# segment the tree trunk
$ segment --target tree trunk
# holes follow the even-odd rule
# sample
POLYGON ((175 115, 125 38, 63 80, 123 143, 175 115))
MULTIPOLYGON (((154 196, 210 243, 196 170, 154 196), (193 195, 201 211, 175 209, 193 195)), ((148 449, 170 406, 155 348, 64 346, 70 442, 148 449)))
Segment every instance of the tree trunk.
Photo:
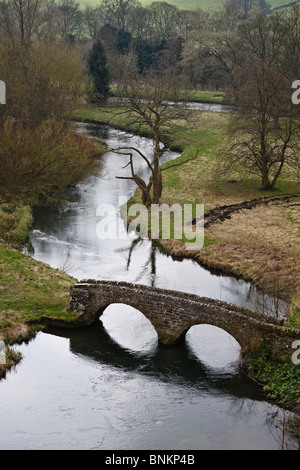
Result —
POLYGON ((262 189, 265 190, 272 190, 273 188, 271 183, 269 179, 269 176, 267 171, 263 171, 262 174, 262 189))
POLYGON ((154 172, 153 177, 153 203, 155 204, 159 204, 162 193, 162 174, 160 169, 158 167, 157 171, 154 172))
POLYGON ((142 193, 142 201, 144 205, 148 207, 151 205, 152 201, 150 191, 153 183, 151 180, 148 185, 146 184, 144 180, 139 177, 138 175, 134 174, 133 178, 138 187, 141 189, 142 193))
POLYGON ((155 204, 159 204, 162 193, 162 173, 160 167, 160 142, 159 135, 160 137, 159 129, 159 125, 157 124, 155 128, 155 141, 154 158, 153 179, 153 203, 155 204))
POLYGON ((144 205, 148 207, 151 206, 152 201, 150 193, 147 189, 148 188, 142 188, 142 201, 144 205))

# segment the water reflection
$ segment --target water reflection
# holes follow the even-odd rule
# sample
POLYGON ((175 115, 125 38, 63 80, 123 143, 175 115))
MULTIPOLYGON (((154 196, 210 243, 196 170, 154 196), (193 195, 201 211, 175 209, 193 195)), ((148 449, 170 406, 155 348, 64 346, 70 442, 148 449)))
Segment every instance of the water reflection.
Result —
MULTIPOLYGON (((73 354, 94 360, 102 364, 125 371, 137 372, 144 375, 153 377, 160 381, 173 385, 183 385, 195 389, 226 393, 238 398, 249 398, 261 401, 264 397, 257 386, 243 375, 236 361, 239 356, 238 351, 236 351, 235 363, 229 362, 221 367, 216 368, 209 364, 202 361, 197 355, 197 351, 191 347, 192 339, 175 347, 168 347, 161 345, 154 341, 152 345, 146 352, 136 346, 125 348, 111 336, 100 320, 98 323, 79 331, 59 331, 48 329, 47 333, 70 339, 70 349, 73 354)), ((123 341, 122 337, 115 328, 114 335, 123 341)), ((214 361, 218 360, 218 351, 215 351, 216 355, 214 361)), ((124 326, 119 317, 120 329, 124 326)), ((226 348, 223 342, 223 350, 226 354, 226 348)), ((213 342, 210 350, 214 348, 213 342)), ((222 363, 222 355, 219 359, 222 363)), ((109 326, 113 327, 111 321, 109 326)), ((228 353, 231 348, 227 348, 228 353)))
MULTIPOLYGON (((126 202, 134 193, 136 189, 135 183, 129 180, 115 179, 127 162, 127 157, 106 152, 98 162, 96 172, 75 188, 71 188, 59 208, 38 210, 35 215, 35 224, 31 234, 31 240, 35 250, 34 257, 68 273, 79 280, 86 278, 113 280, 121 280, 192 293, 237 304, 254 309, 258 308, 259 292, 249 283, 231 277, 208 271, 192 260, 178 260, 162 254, 151 240, 139 240, 134 232, 128 233, 119 212, 120 196, 126 202), (119 238, 114 240, 98 240, 96 232, 97 224, 100 219, 96 216, 98 206, 103 203, 112 204, 118 213, 119 238)), ((134 135, 104 126, 77 124, 78 129, 96 138, 103 137, 109 148, 131 145, 137 147, 150 158, 153 151, 150 139, 134 135)), ((141 160, 137 159, 135 166, 141 177, 147 179, 148 170, 141 160)), ((164 161, 168 161, 176 157, 177 153, 166 151, 164 155, 164 161)))
POLYGON ((4 431, 0 438, 0 449, 61 449, 86 450, 90 449, 115 450, 143 449, 198 450, 241 449, 272 450, 291 447, 296 448, 297 444, 281 427, 282 410, 264 401, 254 384, 240 376, 239 371, 221 374, 204 365, 185 344, 175 348, 157 347, 145 355, 121 348, 106 332, 101 322, 91 327, 78 331, 55 332, 39 333, 33 342, 18 347, 24 358, 16 373, 9 374, 6 380, 0 383, 1 402, 6 404, 0 408, 0 421, 4 431))
MULTIPOLYGON (((98 323, 88 328, 76 331, 51 331, 40 333, 34 341, 19 347, 25 358, 15 374, 10 374, 0 386, 1 399, 5 406, 0 409, 0 421, 5 431, 0 439, 0 448, 79 449, 276 449, 280 448, 273 434, 277 424, 267 419, 280 410, 265 402, 258 388, 243 375, 238 366, 239 349, 233 340, 206 327, 191 328, 183 344, 170 348, 160 345, 142 318, 125 312, 124 306, 117 305, 109 308, 98 323)), ((76 188, 71 188, 66 199, 58 208, 37 211, 32 237, 36 258, 56 268, 65 270, 78 279, 87 278, 128 281, 202 295, 250 307, 255 305, 252 287, 249 283, 207 271, 192 260, 176 260, 162 254, 153 243, 130 234, 127 239, 99 241, 96 236, 96 209, 101 202, 118 204, 119 196, 132 197, 136 187, 129 181, 114 179, 124 164, 122 157, 106 153, 98 163, 98 171, 76 188)), ((106 127, 81 125, 81 130, 97 136, 101 131, 109 147, 134 144, 151 153, 149 141, 106 127)), ((171 152, 164 155, 170 159, 175 157, 171 152)), ((124 224, 119 226, 127 233, 124 224)))

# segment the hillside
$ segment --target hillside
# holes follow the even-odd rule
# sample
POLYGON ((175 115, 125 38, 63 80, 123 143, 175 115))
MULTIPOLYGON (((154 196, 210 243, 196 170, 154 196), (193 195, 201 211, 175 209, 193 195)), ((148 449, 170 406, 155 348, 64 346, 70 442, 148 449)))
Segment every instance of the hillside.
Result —
MULTIPOLYGON (((169 0, 167 2, 175 5, 181 9, 193 10, 199 8, 205 9, 206 10, 210 9, 215 8, 222 3, 222 0, 169 0)), ((83 7, 87 5, 94 7, 100 4, 102 0, 79 0, 83 7)), ((287 0, 268 0, 268 3, 273 7, 281 6, 290 2, 287 0)), ((139 0, 145 7, 153 2, 150 0, 139 0)))

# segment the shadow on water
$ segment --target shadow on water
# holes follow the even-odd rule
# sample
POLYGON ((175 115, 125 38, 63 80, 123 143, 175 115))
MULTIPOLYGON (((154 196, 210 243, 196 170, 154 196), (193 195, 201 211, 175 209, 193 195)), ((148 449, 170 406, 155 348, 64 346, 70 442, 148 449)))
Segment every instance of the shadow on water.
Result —
POLYGON ((151 351, 146 354, 134 352, 119 345, 107 332, 101 321, 80 330, 58 330, 49 328, 44 332, 70 339, 70 349, 73 354, 128 372, 134 372, 153 377, 159 381, 187 388, 191 388, 218 394, 228 394, 239 399, 255 399, 259 401, 266 401, 257 385, 250 381, 237 364, 229 369, 214 369, 204 363, 191 351, 186 342, 173 346, 165 346, 158 343, 151 351))

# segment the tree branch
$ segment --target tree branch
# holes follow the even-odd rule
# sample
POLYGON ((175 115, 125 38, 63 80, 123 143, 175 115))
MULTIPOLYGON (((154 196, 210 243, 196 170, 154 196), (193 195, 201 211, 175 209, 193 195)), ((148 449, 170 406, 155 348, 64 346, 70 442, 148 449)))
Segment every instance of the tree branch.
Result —
POLYGON ((164 167, 160 170, 163 171, 164 171, 177 166, 180 166, 188 162, 196 159, 198 157, 196 156, 191 158, 190 158, 182 162, 177 163, 169 165, 170 166, 164 167))

